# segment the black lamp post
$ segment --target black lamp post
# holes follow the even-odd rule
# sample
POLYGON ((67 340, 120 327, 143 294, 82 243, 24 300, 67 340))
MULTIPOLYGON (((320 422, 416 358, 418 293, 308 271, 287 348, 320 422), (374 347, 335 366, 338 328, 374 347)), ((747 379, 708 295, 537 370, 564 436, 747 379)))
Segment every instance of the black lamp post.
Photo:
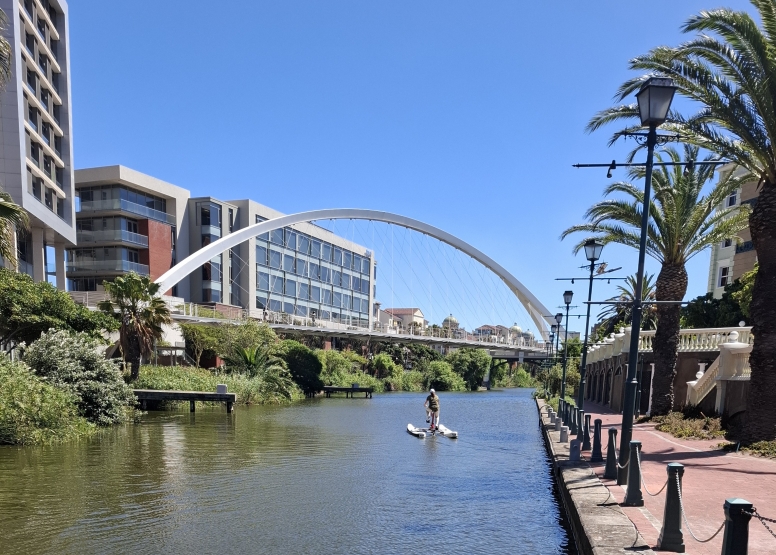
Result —
POLYGON ((551 330, 549 342, 550 344, 549 352, 550 356, 555 357, 554 347, 555 349, 555 338, 557 334, 558 330, 558 326, 554 324, 551 326, 551 330))
POLYGON ((592 291, 594 281, 593 276, 596 261, 600 259, 604 243, 594 239, 590 239, 585 242, 584 247, 586 257, 590 264, 590 272, 589 287, 585 331, 585 337, 582 352, 582 357, 580 367, 580 386, 577 397, 577 405, 581 411, 584 405, 584 393, 586 385, 586 359, 588 347, 589 331, 592 291))
POLYGON ((559 353, 559 349, 560 329, 560 325, 563 319, 562 313, 558 313, 554 316, 557 323, 556 330, 556 347, 555 352, 557 360, 559 353))
MULTIPOLYGON (((564 353, 561 388, 561 399, 565 399, 566 374, 567 370, 568 332, 568 320, 570 304, 573 297, 573 291, 568 290, 564 292, 563 296, 566 307, 564 347, 564 353)), ((559 312, 557 316, 563 316, 559 312)))
MULTIPOLYGON (((622 422, 617 480, 618 485, 627 484, 628 466, 637 388, 638 343, 640 334, 642 311, 642 289, 650 206, 654 147, 658 140, 656 128, 665 122, 676 88, 672 79, 661 77, 651 77, 644 82, 636 95, 638 103, 641 125, 650 129, 647 135, 647 157, 645 169, 645 184, 643 202, 638 264, 632 313, 631 333, 622 422)), ((626 495, 625 504, 630 502, 626 495)))

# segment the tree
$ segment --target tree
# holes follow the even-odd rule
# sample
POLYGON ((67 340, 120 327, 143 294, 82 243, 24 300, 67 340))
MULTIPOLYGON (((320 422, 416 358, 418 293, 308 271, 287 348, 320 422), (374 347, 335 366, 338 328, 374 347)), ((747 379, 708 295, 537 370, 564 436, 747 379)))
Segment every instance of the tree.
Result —
POLYGON ((137 379, 142 356, 150 356, 155 341, 161 339, 163 332, 162 326, 172 322, 169 309, 163 300, 158 296, 160 285, 151 281, 149 277, 132 272, 115 278, 113 282, 103 281, 104 288, 111 298, 100 303, 99 307, 104 313, 115 315, 119 321, 120 344, 124 358, 130 363, 131 369, 130 377, 133 381, 137 379))
POLYGON ((560 352, 567 356, 571 360, 575 360, 581 358, 582 346, 582 341, 578 338, 572 338, 568 340, 568 348, 566 351, 566 342, 561 342, 560 352))
POLYGON ((0 344, 6 344, 9 351, 20 342, 31 343, 37 339, 45 332, 52 328, 77 332, 83 332, 94 338, 102 339, 102 334, 117 329, 116 321, 99 312, 94 312, 83 306, 76 304, 69 295, 46 282, 35 283, 31 277, 5 268, 0 268, 0 344))
MULTIPOLYGON (((637 279, 636 274, 626 277, 625 284, 617 287, 619 294, 606 300, 619 303, 610 305, 599 315, 598 325, 603 328, 603 337, 607 337, 619 328, 618 324, 625 322, 629 323, 632 318, 632 306, 635 296, 637 279)), ((643 307, 641 329, 646 330, 655 329, 657 322, 657 306, 648 304, 643 307)), ((643 275, 641 301, 648 303, 655 300, 655 293, 654 274, 643 275)))
MULTIPOLYGON (((685 266, 688 260, 712 245, 733 236, 746 226, 747 212, 744 208, 715 210, 729 195, 743 184, 747 176, 737 176, 730 172, 721 177, 704 196, 701 191, 713 179, 714 171, 712 165, 675 166, 657 166, 653 174, 654 199, 650 199, 650 218, 646 248, 646 252, 661 264, 655 288, 656 301, 682 301, 687 289, 688 278, 685 266)), ((617 182, 605 188, 605 195, 619 194, 625 197, 601 201, 589 208, 585 215, 588 223, 569 227, 562 235, 563 239, 573 233, 584 232, 605 243, 617 243, 639 249, 643 196, 642 187, 625 182, 617 182)), ((652 413, 656 415, 666 414, 672 410, 674 398, 673 385, 676 369, 680 324, 680 304, 659 304, 657 310, 658 319, 653 347, 655 362, 652 413)), ((675 164, 682 162, 682 156, 678 150, 669 147, 656 154, 657 163, 667 160, 675 164)), ((699 147, 684 145, 684 162, 698 161, 699 147)), ((645 168, 637 167, 630 172, 630 178, 643 181, 645 168)), ((583 248, 584 240, 575 246, 575 252, 583 248)))
POLYGON ((232 355, 226 358, 227 368, 231 371, 237 371, 246 373, 252 378, 259 378, 263 383, 263 393, 278 394, 288 399, 292 398, 293 382, 284 362, 281 358, 273 354, 268 346, 258 345, 252 348, 237 347, 232 355))
POLYGON ((447 362, 441 360, 437 360, 429 363, 427 370, 423 373, 425 389, 433 388, 439 391, 465 391, 467 387, 466 383, 462 377, 454 371, 452 366, 447 362))
POLYGON ((308 393, 314 393, 322 390, 324 384, 320 376, 322 369, 322 365, 320 361, 313 351, 300 343, 292 340, 286 340, 281 342, 280 351, 293 379, 303 392, 308 393))
POLYGON ((218 348, 222 341, 220 327, 198 324, 179 324, 187 346, 193 353, 197 369, 199 368, 202 354, 207 351, 215 352, 218 348))
POLYGON ((750 309, 755 279, 758 272, 758 264, 755 264, 754 269, 742 275, 739 279, 741 285, 740 289, 732 293, 733 298, 738 304, 744 317, 750 317, 750 309))
POLYGON ((470 348, 462 348, 446 356, 446 360, 452 367, 453 371, 460 375, 466 383, 467 387, 472 391, 476 391, 481 385, 486 374, 490 367, 491 362, 491 358, 485 350, 470 348))
POLYGON ((249 320, 244 323, 237 325, 222 328, 221 341, 216 352, 224 359, 233 355, 238 348, 255 348, 257 345, 268 349, 276 354, 279 343, 278 337, 272 329, 265 323, 249 320))
POLYGON ((721 298, 717 299, 710 293, 695 298, 681 309, 681 316, 682 328, 708 328, 737 326, 745 317, 740 305, 735 296, 744 286, 740 280, 736 280, 727 285, 721 298))
MULTIPOLYGON (((652 74, 664 75, 675 79, 679 94, 695 101, 689 106, 699 106, 699 110, 687 118, 674 110, 663 127, 680 135, 685 142, 697 145, 722 156, 748 171, 758 182, 760 194, 749 218, 749 228, 755 249, 759 255, 759 265, 753 285, 750 313, 755 340, 750 358, 751 378, 745 421, 741 440, 745 443, 776 439, 776 378, 772 363, 776 358, 776 256, 771 255, 776 251, 776 187, 776 114, 773 101, 776 91, 776 0, 752 0, 762 26, 748 13, 722 8, 703 12, 690 18, 681 30, 699 35, 675 48, 662 46, 630 61, 630 68, 649 73, 625 82, 617 92, 620 99, 630 96, 652 74)), ((637 106, 613 107, 598 114, 590 126, 595 128, 612 121, 638 120, 637 106)))

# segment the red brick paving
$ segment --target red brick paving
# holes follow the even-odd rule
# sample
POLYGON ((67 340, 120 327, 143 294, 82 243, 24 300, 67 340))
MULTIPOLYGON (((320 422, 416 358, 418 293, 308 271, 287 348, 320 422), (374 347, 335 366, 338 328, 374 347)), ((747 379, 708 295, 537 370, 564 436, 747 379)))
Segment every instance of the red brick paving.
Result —
MULTIPOLYGON (((717 446, 722 440, 693 440, 679 439, 655 429, 653 423, 634 424, 633 439, 642 442, 641 462, 644 481, 651 492, 658 492, 667 479, 666 466, 669 462, 682 463, 685 467, 682 484, 684 506, 691 529, 702 540, 712 535, 724 520, 723 504, 726 498, 739 497, 753 503, 761 515, 776 519, 776 461, 752 456, 721 451, 717 446)), ((665 490, 656 497, 651 497, 642 488, 645 504, 642 508, 622 507, 649 545, 656 546, 665 503, 665 490)), ((776 539, 767 532, 760 522, 753 518, 750 522, 749 554, 776 554, 776 539)), ((596 404, 586 402, 584 408, 591 416, 591 424, 597 417, 603 420, 602 439, 605 459, 609 427, 618 428, 618 448, 622 416, 596 404)), ((682 524, 686 553, 702 555, 720 555, 724 531, 708 543, 697 543, 682 524)), ((613 480, 603 480, 604 463, 590 463, 594 470, 620 503, 624 500, 625 490, 613 480)), ((589 458, 589 451, 582 454, 589 458)), ((776 532, 776 525, 771 526, 776 532)))

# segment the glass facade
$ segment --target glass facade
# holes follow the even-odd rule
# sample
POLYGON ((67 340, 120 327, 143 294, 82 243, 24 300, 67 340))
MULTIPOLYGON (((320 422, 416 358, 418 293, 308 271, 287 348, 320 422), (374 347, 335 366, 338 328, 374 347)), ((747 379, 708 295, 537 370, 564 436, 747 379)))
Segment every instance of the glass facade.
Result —
POLYGON ((100 185, 102 186, 85 187, 79 188, 78 193, 77 212, 82 212, 106 210, 119 210, 128 212, 169 224, 175 224, 175 216, 167 213, 167 206, 166 199, 145 193, 120 185, 100 185))
MULTIPOLYGON (((271 231, 256 238, 257 279, 256 308, 324 321, 331 321, 356 326, 368 326, 370 279, 370 258, 288 228, 271 231)), ((257 222, 263 221, 257 216, 257 222)))

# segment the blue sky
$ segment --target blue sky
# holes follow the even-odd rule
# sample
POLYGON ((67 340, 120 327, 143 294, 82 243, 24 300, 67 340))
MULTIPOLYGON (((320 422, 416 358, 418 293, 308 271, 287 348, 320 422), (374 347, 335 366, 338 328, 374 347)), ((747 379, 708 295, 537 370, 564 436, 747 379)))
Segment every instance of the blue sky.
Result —
MULTIPOLYGON (((118 2, 70 0, 70 20, 75 168, 121 163, 193 191, 223 198, 250 198, 288 213, 318 208, 347 207, 383 209, 420 219, 454 234, 486 252, 523 281, 549 308, 560 304, 567 284, 553 278, 578 275, 584 260, 571 254, 572 242, 558 240, 562 229, 580 221, 585 208, 602 197, 606 170, 576 170, 572 163, 622 160, 629 146, 607 147, 608 132, 584 133, 590 116, 611 104, 616 87, 629 76, 627 60, 659 44, 676 44, 684 39, 678 28, 692 13, 717 7, 719 0, 558 2, 472 1, 305 1, 217 3, 179 0, 118 2)), ((691 261, 688 299, 706 292, 709 253, 691 261)), ((610 245, 603 258, 626 273, 635 272, 637 252, 610 245)), ((599 300, 613 293, 614 284, 595 288, 599 300)), ((725 0, 727 8, 751 9, 744 0, 725 0)), ((579 282, 573 287, 579 300, 586 292, 579 282)))

